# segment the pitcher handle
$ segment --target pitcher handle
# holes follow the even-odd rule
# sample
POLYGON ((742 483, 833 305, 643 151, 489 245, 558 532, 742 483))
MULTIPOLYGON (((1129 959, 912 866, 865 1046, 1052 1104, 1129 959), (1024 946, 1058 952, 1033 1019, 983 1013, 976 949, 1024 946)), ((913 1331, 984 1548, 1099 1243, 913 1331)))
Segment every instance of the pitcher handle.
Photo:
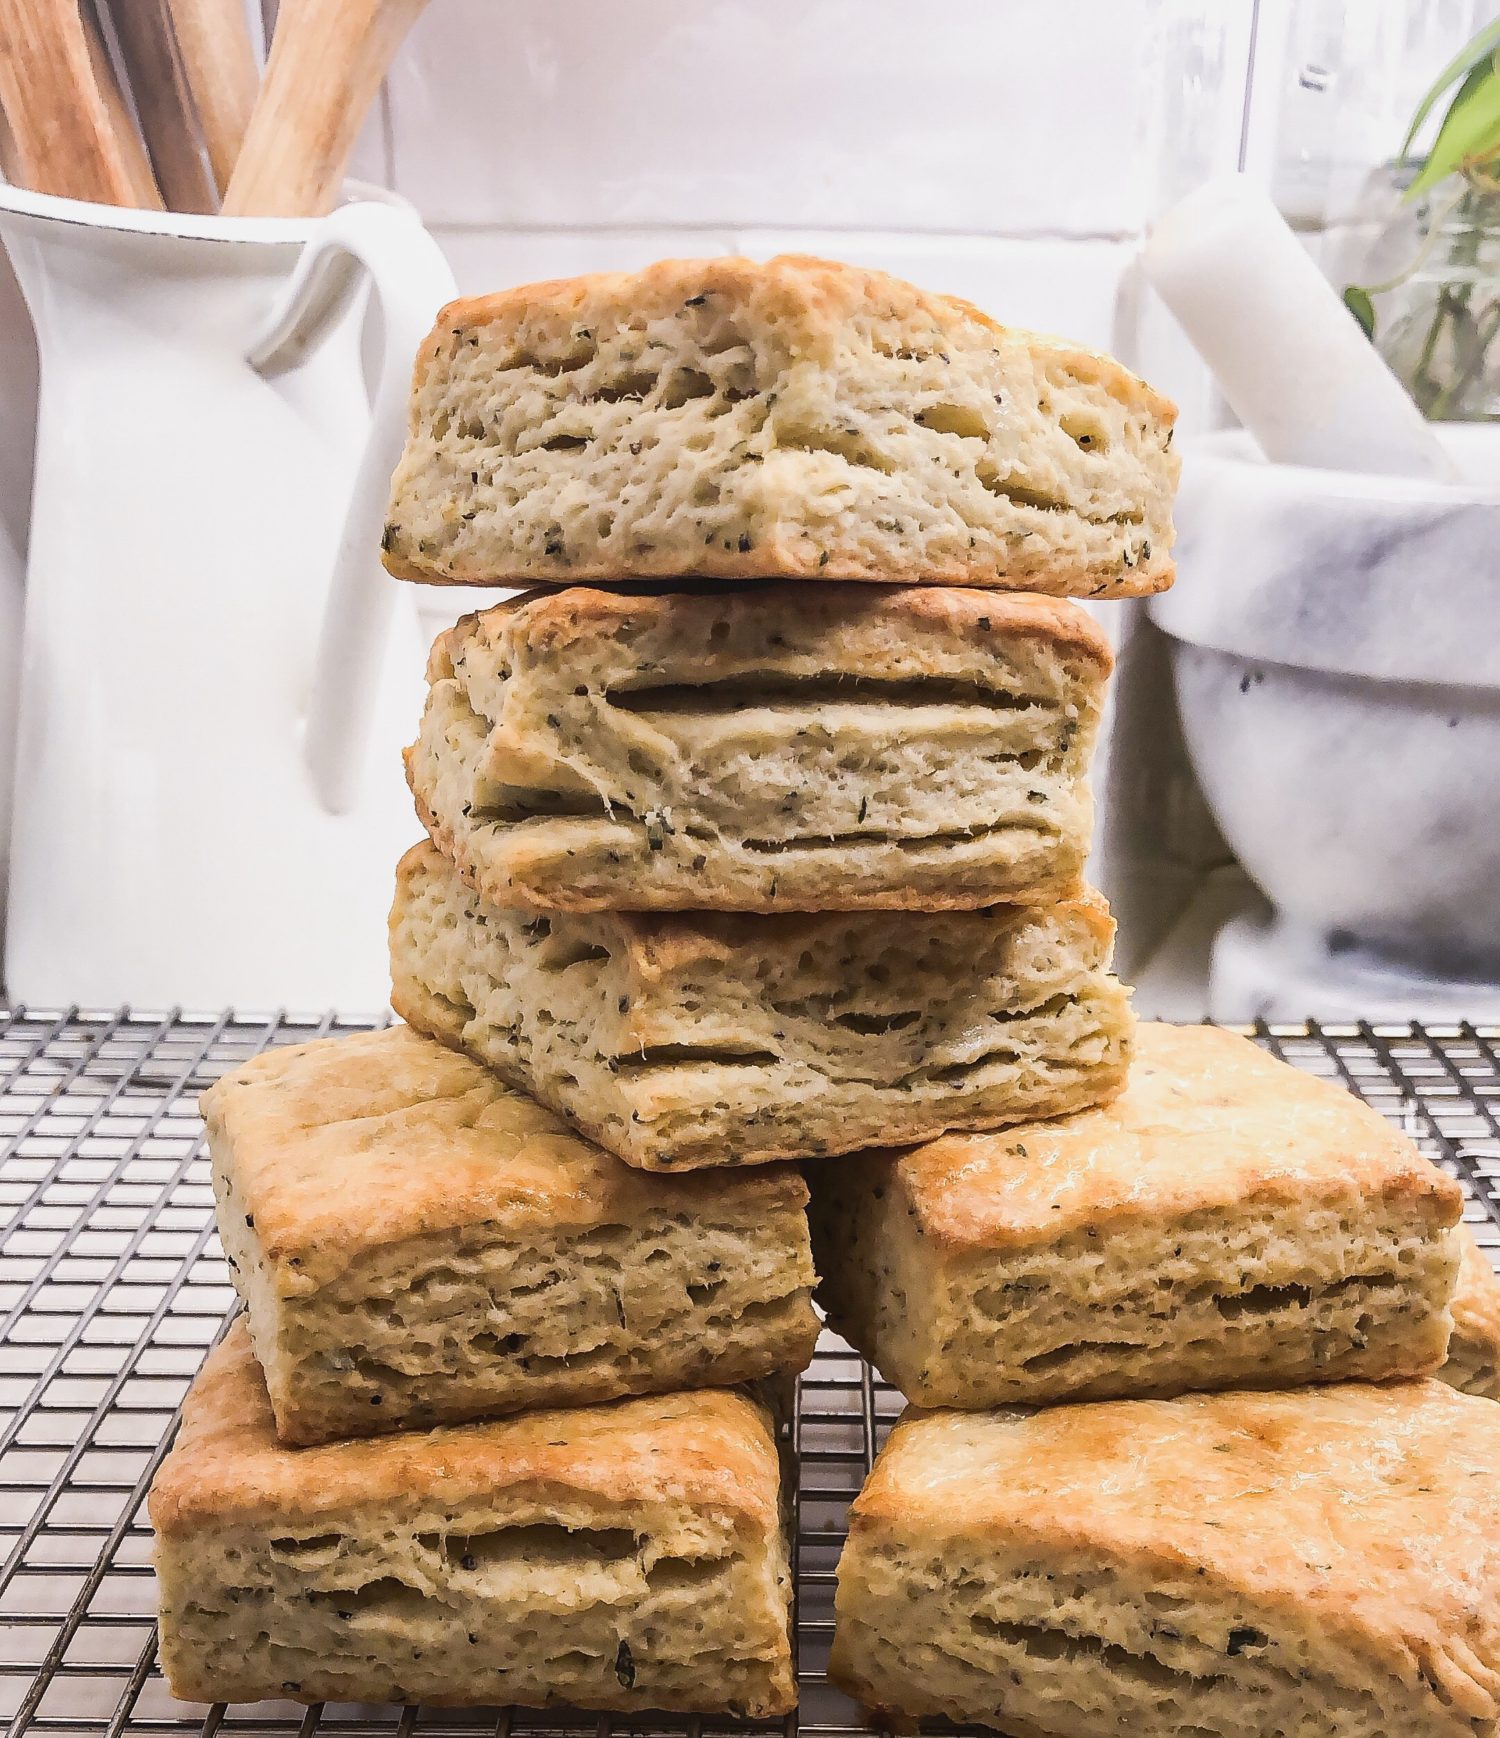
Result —
POLYGON ((411 364, 440 307, 456 295, 456 284, 446 259, 414 213, 396 206, 364 201, 340 208, 319 222, 263 331, 246 352, 249 363, 265 375, 295 367, 349 307, 367 271, 379 304, 384 333, 370 431, 352 488, 323 613, 304 730, 303 753, 318 798, 329 813, 346 813, 355 805, 366 766, 379 688, 400 583, 383 572, 376 553, 392 475, 403 447, 411 364))

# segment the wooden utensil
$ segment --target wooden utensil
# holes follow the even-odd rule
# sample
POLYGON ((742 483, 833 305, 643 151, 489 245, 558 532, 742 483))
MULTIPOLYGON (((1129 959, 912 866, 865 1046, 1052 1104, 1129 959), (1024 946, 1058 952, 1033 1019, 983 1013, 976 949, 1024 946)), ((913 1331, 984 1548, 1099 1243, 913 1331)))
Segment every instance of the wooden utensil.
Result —
POLYGON ((148 161, 92 18, 86 18, 77 0, 0 0, 0 99, 14 144, 16 165, 26 186, 46 193, 116 205, 163 208, 148 161))
POLYGON ((125 92, 107 46, 98 10, 99 0, 78 0, 78 8, 84 29, 93 73, 110 119, 112 129, 128 168, 135 193, 132 204, 144 208, 161 209, 163 201, 130 101, 125 92))
POLYGON ((25 186, 25 175, 13 133, 0 108, 0 171, 11 186, 25 186))
POLYGON ((114 0, 111 16, 151 163, 168 206, 175 211, 204 213, 217 210, 217 192, 200 144, 198 121, 174 40, 172 19, 163 0, 114 0))
POLYGON ((333 205, 363 119, 402 40, 426 4, 426 0, 282 0, 265 79, 223 207, 231 215, 317 215, 333 205))
POLYGON ((261 84, 259 68, 241 0, 165 0, 189 90, 192 94, 218 189, 228 189, 261 84))

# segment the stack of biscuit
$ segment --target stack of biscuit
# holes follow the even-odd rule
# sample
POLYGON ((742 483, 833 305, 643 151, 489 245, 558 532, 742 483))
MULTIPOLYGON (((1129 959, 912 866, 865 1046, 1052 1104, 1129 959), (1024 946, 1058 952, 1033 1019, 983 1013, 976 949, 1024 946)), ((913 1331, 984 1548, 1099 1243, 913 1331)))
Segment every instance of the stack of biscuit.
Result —
POLYGON ((855 1502, 838 1568, 830 1676, 887 1723, 938 1715, 1031 1738, 1377 1738, 1449 1738, 1500 1731, 1500 1281, 1461 1220, 1462 1189, 1373 1110, 1338 1085, 1292 1068, 1230 1031, 1142 1023, 1126 1091, 1107 1105, 1067 1117, 858 1155, 809 1171, 819 1294, 829 1319, 910 1401, 855 1502))
MULTIPOLYGON (((1472 1469, 1500 1470, 1500 1411, 1418 1378, 1444 1362, 1457 1260, 1458 1190, 1358 1102, 1221 1032, 1141 1027, 1109 968, 1113 923, 1082 877, 1092 823, 1086 775, 1111 663, 1107 638, 1075 599, 1137 596, 1171 583, 1172 408, 1116 364, 877 274, 797 259, 666 263, 645 273, 540 285, 447 308, 417 360, 409 444, 394 481, 385 561, 412 581, 532 587, 441 636, 408 776, 428 838, 400 863, 390 933, 395 1029, 262 1055, 205 1096, 222 1240, 247 1310, 201 1374, 153 1493, 166 1674, 186 1697, 490 1702, 777 1716, 795 1705, 777 1381, 807 1365, 817 1333, 813 1285, 832 1323, 916 1404, 859 1499, 841 1575, 834 1675, 870 1705, 1035 1733, 1323 1731, 1374 1738, 1357 1674, 1306 1641, 1309 1602, 1378 1571, 1445 1636, 1465 1595, 1496 1591, 1500 1511, 1472 1469), (1265 1531, 1357 1501, 1385 1514, 1443 1436, 1459 1446, 1422 1489, 1423 1525, 1490 1531, 1462 1586, 1458 1547, 1380 1551, 1293 1570, 1265 1531), (1252 1468, 1269 1497, 1204 1544, 1252 1468), (1232 1667, 1201 1659, 1227 1622, 1232 1667), (1306 1724, 1319 1697, 1344 1723, 1306 1724)), ((1489 1617, 1469 1624, 1463 1656, 1421 1653, 1395 1705, 1423 1732, 1426 1685, 1476 1733, 1500 1658, 1489 1617)), ((1498 1311, 1474 1308, 1472 1371, 1491 1373, 1498 1311)), ((1373 1619, 1358 1642, 1386 1670, 1394 1645, 1373 1619)))

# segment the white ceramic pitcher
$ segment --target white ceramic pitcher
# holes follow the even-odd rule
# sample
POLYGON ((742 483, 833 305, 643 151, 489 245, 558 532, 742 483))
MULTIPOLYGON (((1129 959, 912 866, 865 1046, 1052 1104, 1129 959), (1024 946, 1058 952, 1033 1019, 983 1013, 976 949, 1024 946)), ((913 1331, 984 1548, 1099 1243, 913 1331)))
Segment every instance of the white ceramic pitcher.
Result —
POLYGON ((388 997, 384 931, 395 859, 417 833, 399 759, 420 710, 421 652, 411 597, 379 569, 378 544, 387 483, 400 443, 411 358, 453 282, 441 255, 409 209, 376 199, 347 205, 321 221, 229 220, 124 211, 0 188, 0 229, 37 328, 41 390, 22 665, 5 973, 10 999, 44 1005, 379 1009, 388 997), (379 296, 385 344, 373 424, 360 355, 366 280, 379 296))

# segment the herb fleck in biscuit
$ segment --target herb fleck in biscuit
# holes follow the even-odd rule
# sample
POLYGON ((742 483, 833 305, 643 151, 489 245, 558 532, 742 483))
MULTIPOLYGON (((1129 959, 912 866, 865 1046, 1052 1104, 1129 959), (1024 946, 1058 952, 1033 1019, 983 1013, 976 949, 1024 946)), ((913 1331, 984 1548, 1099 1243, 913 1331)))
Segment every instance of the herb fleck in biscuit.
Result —
POLYGON ((155 1532, 162 1665, 173 1694, 188 1700, 496 1704, 780 1715, 796 1702, 788 1626, 790 1588, 781 1522, 778 1453, 766 1414, 745 1396, 719 1391, 663 1396, 301 1449, 280 1447, 244 1323, 238 1321, 192 1385, 176 1445, 158 1473, 148 1503, 155 1532))
POLYGON ((831 1676, 864 1704, 904 1718, 940 1715, 1033 1738, 1293 1738, 1493 1738, 1500 1720, 1500 1408, 1430 1380, 1063 1406, 1038 1412, 909 1414, 896 1428, 855 1506, 839 1572, 831 1676))
POLYGON ((1106 639, 1085 611, 1064 601, 942 588, 768 586, 634 596, 579 588, 529 595, 466 618, 436 642, 429 667, 431 693, 407 770, 424 824, 476 889, 497 904, 563 910, 712 908, 750 911, 968 907, 1063 898, 1078 893, 1093 811, 1085 779, 1111 659, 1106 639))
POLYGON ((1049 906, 929 913, 730 914, 534 914, 495 906, 474 893, 436 846, 424 842, 401 861, 391 919, 392 1005, 415 1028, 465 1050, 547 1104, 625 1161, 651 1171, 742 1164, 852 1150, 878 1140, 924 1140, 948 1128, 993 1126, 1071 1110, 1112 1097, 1123 1086, 1132 1021, 1125 991, 1107 972, 1114 925, 1097 894, 1049 906))
POLYGON ((1209 1027, 1142 1023, 1126 1092, 1104 1108, 988 1134, 951 1135, 906 1152, 870 1152, 809 1170, 820 1297, 831 1321, 914 1403, 961 1408, 1426 1374, 1444 1361, 1463 1191, 1382 1118, 1350 1094, 1273 1058, 1242 1036, 1209 1027))
POLYGON ((1002 328, 970 305, 878 273, 790 255, 761 265, 741 258, 662 262, 636 275, 608 274, 527 286, 447 306, 417 357, 407 447, 395 475, 384 544, 387 566, 400 577, 440 583, 576 582, 697 575, 980 585, 1066 595, 1121 596, 1158 592, 1172 581, 1173 407, 1111 359, 1051 338, 1002 328))
POLYGON ((789 1167, 720 1177, 649 1179, 576 1136, 555 1116, 471 1060, 404 1027, 264 1052, 222 1079, 203 1096, 222 1242, 244 1299, 282 1441, 305 1443, 511 1411, 742 1382, 808 1364, 817 1335, 803 1181, 789 1167))

